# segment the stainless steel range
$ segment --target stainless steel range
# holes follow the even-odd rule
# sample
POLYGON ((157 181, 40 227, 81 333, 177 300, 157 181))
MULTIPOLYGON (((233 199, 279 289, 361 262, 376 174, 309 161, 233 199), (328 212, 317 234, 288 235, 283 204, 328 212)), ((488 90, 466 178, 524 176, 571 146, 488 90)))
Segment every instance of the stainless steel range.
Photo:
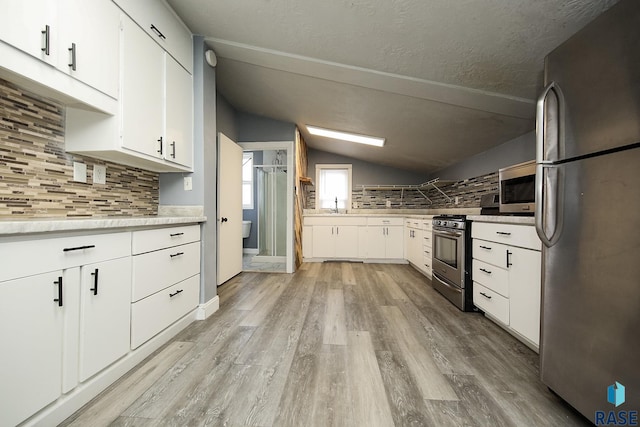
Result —
POLYGON ((433 227, 433 275, 432 286, 462 311, 473 311, 474 307, 472 299, 472 282, 470 278, 471 260, 470 229, 471 223, 467 221, 465 215, 443 215, 434 217, 432 221, 433 227))

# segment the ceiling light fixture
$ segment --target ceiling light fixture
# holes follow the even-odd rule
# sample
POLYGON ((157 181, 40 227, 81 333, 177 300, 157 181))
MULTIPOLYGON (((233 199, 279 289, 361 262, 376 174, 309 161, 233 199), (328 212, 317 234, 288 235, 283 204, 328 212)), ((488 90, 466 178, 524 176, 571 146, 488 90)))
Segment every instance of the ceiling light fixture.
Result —
POLYGON ((352 142, 382 147, 385 142, 385 138, 374 137, 355 134, 343 132, 306 125, 307 129, 310 134, 320 136, 352 142))

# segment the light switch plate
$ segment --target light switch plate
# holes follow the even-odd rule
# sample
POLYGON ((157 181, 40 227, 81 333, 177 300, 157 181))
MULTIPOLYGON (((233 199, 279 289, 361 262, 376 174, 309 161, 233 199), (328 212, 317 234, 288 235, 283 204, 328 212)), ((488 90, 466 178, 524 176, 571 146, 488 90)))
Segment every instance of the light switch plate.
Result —
POLYGON ((184 191, 192 191, 192 177, 188 176, 190 177, 184 177, 184 191))
POLYGON ((93 170, 93 183, 96 184, 106 184, 106 166, 102 165, 94 165, 93 170))
POLYGON ((74 162, 73 165, 73 181, 78 182, 86 183, 87 181, 87 169, 86 164, 78 162, 74 162))

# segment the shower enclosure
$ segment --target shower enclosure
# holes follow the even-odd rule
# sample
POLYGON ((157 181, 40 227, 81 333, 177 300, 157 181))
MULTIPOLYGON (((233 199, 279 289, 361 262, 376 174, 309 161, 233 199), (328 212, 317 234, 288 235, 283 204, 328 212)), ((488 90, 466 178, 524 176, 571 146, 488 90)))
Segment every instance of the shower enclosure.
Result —
POLYGON ((280 164, 256 165, 257 173, 258 237, 258 255, 254 258, 254 262, 273 262, 284 263, 286 258, 287 194, 287 166, 280 164))

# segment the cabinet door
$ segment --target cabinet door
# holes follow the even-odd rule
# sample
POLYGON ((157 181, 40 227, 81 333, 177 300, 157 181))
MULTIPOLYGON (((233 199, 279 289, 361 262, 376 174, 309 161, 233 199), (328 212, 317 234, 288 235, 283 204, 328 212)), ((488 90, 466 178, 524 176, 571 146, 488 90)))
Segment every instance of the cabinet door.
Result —
POLYGON ((404 240, 403 235, 403 227, 399 226, 390 226, 386 228, 386 258, 391 259, 402 259, 403 257, 404 240))
POLYGON ((53 300, 58 298, 58 285, 54 283, 62 276, 62 272, 53 272, 0 283, 0 338, 2 342, 2 363, 0 363, 0 425, 16 425, 60 396, 62 385, 62 340, 63 321, 65 309, 63 291, 63 307, 53 300))
POLYGON ((386 256, 386 227, 380 226, 368 226, 367 229, 367 244, 366 248, 367 258, 372 259, 384 259, 386 256))
POLYGON ((335 226, 335 258, 358 258, 358 226, 335 226))
POLYGON ((13 46, 33 56, 54 65, 57 61, 56 42, 58 29, 57 20, 57 2, 46 0, 34 0, 30 1, 20 0, 3 0, 2 5, 2 12, 0 16, 0 40, 13 46), (44 49, 46 42, 46 36, 43 32, 49 25, 49 45, 48 54, 44 49))
POLYGON ((418 229, 412 229, 412 235, 409 246, 409 261, 417 266, 421 266, 423 262, 423 245, 422 230, 418 229))
POLYGON ((511 265, 509 269, 510 326, 515 330, 538 345, 540 333, 540 311, 541 289, 541 252, 514 247, 509 247, 510 254, 509 259, 511 265))
POLYGON ((163 139, 164 89, 164 52, 149 36, 127 17, 123 17, 123 28, 122 83, 121 111, 122 123, 122 146, 132 150, 158 158, 162 158, 165 149, 163 139))
POLYGON ((166 60, 166 139, 166 146, 165 159, 191 168, 193 164, 193 145, 192 130, 193 124, 192 79, 191 75, 172 58, 167 55, 166 60))
POLYGON ((118 83, 120 35, 119 27, 120 23, 120 12, 116 5, 108 0, 61 0, 59 4, 59 43, 58 68, 96 89, 101 91, 114 98, 118 97, 118 83), (72 45, 75 50, 75 65, 72 60, 72 45))
POLYGON ((333 258, 335 255, 335 242, 334 238, 335 234, 335 226, 313 226, 312 239, 312 252, 314 258, 333 258))
POLYGON ((131 284, 131 257, 126 257, 99 263, 93 264, 82 267, 81 290, 81 307, 79 369, 79 375, 80 381, 84 381, 126 354, 129 348, 130 340, 130 306, 131 284))

